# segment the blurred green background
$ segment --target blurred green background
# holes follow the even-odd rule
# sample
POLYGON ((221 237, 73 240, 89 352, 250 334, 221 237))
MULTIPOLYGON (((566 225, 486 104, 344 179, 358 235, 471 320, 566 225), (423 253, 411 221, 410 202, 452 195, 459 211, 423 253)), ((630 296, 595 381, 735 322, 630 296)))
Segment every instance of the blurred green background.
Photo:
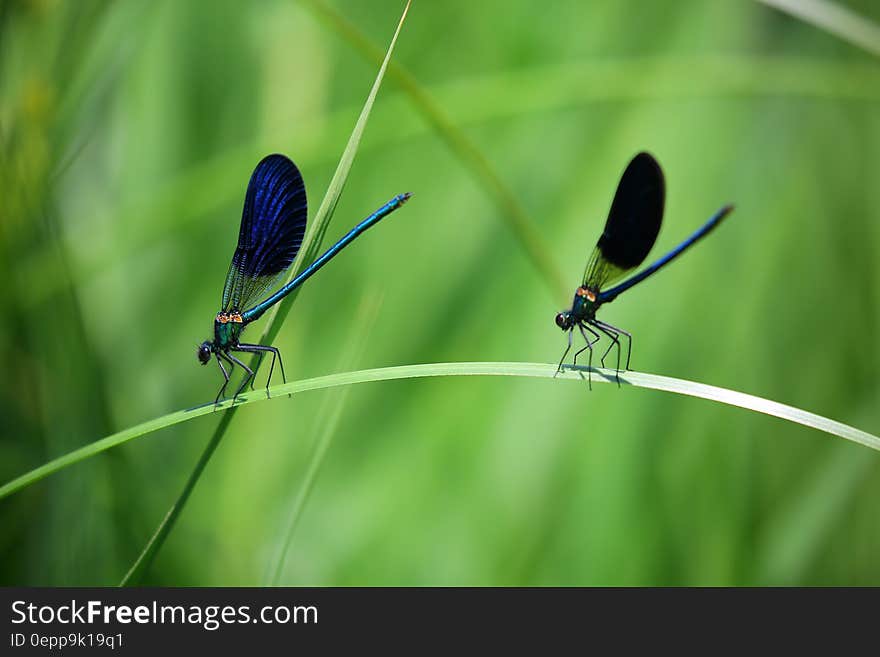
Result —
MULTIPOLYGON (((290 380, 385 365, 474 360, 556 362, 566 341, 552 319, 568 303, 601 228, 621 171, 635 151, 649 149, 666 169, 667 212, 654 257, 679 242, 724 202, 736 202, 736 213, 696 250, 602 311, 602 318, 634 333, 633 368, 764 395, 877 433, 880 429, 880 179, 880 60, 868 53, 756 2, 730 1, 415 1, 394 55, 480 152, 530 216, 566 288, 536 270, 493 195, 390 78, 386 78, 325 245, 397 192, 413 191, 412 203, 363 237, 304 287, 278 338, 290 380)), ((144 582, 159 585, 258 585, 269 581, 316 444, 337 407, 341 416, 290 545, 280 583, 295 585, 591 585, 880 584, 880 457, 864 447, 755 413, 642 389, 546 380, 471 377, 388 382, 303 394, 242 407, 144 582)), ((79 2, 4 0, 0 6, 0 306, 5 317, 0 335, 0 483, 82 445, 142 421, 213 399, 222 378, 214 365, 199 368, 194 349, 209 334, 237 233, 246 182, 261 155, 283 151, 302 169, 314 214, 378 69, 333 24, 298 2, 79 2)), ((97 585, 118 583, 172 503, 221 417, 218 413, 153 433, 41 481, 0 502, 0 583, 34 585, 97 585)), ((404 2, 331 0, 329 6, 384 50, 404 2)), ((877 2, 862 0, 844 4, 879 22, 877 2)))

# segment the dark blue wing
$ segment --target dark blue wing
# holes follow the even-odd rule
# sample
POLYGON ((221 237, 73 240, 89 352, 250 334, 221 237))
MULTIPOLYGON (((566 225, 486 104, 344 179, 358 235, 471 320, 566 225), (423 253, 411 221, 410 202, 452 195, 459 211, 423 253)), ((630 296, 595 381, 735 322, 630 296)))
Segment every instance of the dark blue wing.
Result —
POLYGON ((642 263, 655 243, 661 226, 664 208, 665 186, 663 174, 659 164, 649 153, 641 152, 630 161, 619 182, 603 232, 587 264, 582 284, 595 291, 603 289, 642 263))
POLYGON ((234 253, 223 292, 222 311, 244 311, 256 302, 292 263, 301 245, 304 236, 307 218, 307 204, 305 188, 300 172, 294 163, 283 155, 275 154, 266 157, 258 164, 251 177, 245 199, 237 248, 234 253))

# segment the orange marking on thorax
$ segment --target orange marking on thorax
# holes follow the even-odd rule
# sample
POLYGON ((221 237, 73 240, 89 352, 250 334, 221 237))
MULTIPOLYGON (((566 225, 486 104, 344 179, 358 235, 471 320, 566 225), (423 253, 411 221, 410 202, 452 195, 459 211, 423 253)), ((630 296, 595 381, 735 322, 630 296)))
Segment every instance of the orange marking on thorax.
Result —
POLYGON ((576 292, 577 296, 584 297, 588 299, 589 301, 594 302, 596 301, 596 296, 594 292, 585 287, 579 287, 576 292))
POLYGON ((236 323, 243 323, 243 319, 240 313, 236 312, 230 313, 223 312, 219 312, 216 316, 216 321, 222 324, 229 323, 229 322, 236 323))

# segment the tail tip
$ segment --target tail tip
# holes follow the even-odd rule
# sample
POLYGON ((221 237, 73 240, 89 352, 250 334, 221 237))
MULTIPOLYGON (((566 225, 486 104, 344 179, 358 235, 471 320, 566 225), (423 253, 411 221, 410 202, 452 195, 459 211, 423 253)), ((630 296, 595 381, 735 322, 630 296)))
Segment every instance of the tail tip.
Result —
POLYGON ((402 205, 406 203, 412 196, 412 193, 408 192, 398 195, 399 203, 402 205))

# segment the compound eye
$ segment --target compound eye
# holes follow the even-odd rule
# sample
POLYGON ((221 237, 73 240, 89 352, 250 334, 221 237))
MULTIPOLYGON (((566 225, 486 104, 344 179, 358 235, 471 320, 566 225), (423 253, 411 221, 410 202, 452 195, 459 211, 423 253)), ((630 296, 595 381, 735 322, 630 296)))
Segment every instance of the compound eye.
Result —
POLYGON ((203 364, 207 364, 210 359, 210 348, 205 344, 199 346, 197 353, 198 360, 203 364))
POLYGON ((555 322, 558 327, 562 329, 567 328, 567 316, 563 313, 558 313, 555 318, 555 322))

